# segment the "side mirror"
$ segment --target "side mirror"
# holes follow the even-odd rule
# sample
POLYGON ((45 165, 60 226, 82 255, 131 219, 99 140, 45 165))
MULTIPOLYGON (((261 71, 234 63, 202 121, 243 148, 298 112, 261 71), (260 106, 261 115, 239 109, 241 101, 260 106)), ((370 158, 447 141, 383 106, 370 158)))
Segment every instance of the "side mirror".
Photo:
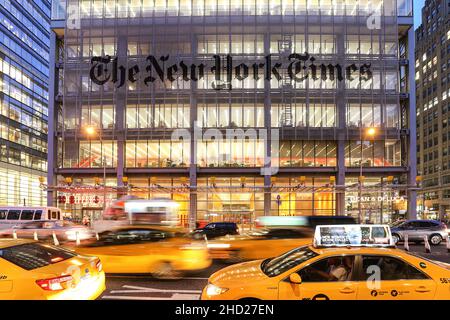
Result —
POLYGON ((302 283, 302 279, 301 279, 300 275, 297 274, 297 273, 294 273, 290 274, 289 278, 290 282, 296 284, 300 284, 302 283))

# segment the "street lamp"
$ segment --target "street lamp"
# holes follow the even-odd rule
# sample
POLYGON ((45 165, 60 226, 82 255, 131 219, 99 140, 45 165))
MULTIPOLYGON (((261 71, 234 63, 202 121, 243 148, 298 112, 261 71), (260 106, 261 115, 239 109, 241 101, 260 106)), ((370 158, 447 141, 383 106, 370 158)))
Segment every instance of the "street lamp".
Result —
POLYGON ((363 138, 364 138, 369 137, 374 137, 376 133, 376 129, 372 127, 367 129, 366 128, 365 136, 363 137, 363 128, 361 123, 360 129, 361 149, 360 170, 360 175, 358 180, 359 182, 359 202, 358 200, 359 222, 363 223, 362 203, 361 205, 362 198, 362 187, 364 179, 363 174, 363 138))
MULTIPOLYGON (((102 161, 103 171, 103 211, 105 210, 106 202, 106 158, 104 154, 104 152, 102 152, 101 161, 102 161)), ((84 132, 85 132, 88 138, 94 138, 98 136, 100 141, 100 143, 103 148, 102 141, 102 133, 98 134, 97 129, 97 127, 90 125, 89 125, 84 128, 84 132)))

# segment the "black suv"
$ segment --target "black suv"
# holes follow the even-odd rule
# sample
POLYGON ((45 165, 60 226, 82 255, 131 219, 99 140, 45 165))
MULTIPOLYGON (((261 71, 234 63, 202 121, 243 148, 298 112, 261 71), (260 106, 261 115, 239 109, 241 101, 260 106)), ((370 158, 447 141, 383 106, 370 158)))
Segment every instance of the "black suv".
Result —
POLYGON ((235 235, 239 234, 237 224, 230 222, 215 222, 208 224, 202 228, 195 229, 192 233, 192 237, 195 239, 202 239, 206 235, 207 239, 211 239, 227 235, 235 235))

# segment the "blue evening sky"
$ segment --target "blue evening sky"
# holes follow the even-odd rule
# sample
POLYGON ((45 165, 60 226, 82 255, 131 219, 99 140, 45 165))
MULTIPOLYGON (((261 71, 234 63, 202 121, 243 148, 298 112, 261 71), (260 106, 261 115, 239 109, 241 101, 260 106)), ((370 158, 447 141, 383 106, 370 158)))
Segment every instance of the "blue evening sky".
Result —
POLYGON ((414 0, 414 19, 415 29, 421 24, 422 14, 422 9, 424 5, 425 0, 414 0))

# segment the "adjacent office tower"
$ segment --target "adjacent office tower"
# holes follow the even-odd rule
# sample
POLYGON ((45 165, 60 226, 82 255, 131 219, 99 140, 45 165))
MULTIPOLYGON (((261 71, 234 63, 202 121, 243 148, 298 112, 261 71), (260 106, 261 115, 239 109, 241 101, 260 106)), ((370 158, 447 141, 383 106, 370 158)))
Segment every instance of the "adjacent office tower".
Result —
POLYGON ((427 0, 422 11, 422 24, 416 31, 416 59, 415 63, 416 69, 417 131, 418 141, 417 147, 418 159, 418 171, 423 177, 423 187, 418 198, 418 209, 422 218, 428 218, 433 219, 450 217, 450 155, 449 151, 450 131, 450 40, 450 25, 449 21, 450 1, 446 0, 427 0))
POLYGON ((107 1, 54 1, 55 13, 52 28, 51 96, 49 156, 49 204, 55 204, 79 218, 83 214, 98 216, 104 204, 127 193, 146 198, 169 198, 176 202, 182 219, 192 223, 196 220, 252 222, 260 215, 352 215, 365 221, 386 222, 409 215, 415 217, 416 189, 414 50, 412 1, 372 0, 266 0, 254 1, 232 0, 115 0, 107 1), (246 131, 247 137, 234 137, 237 128, 246 131))
POLYGON ((40 183, 45 181, 47 173, 48 96, 50 13, 51 4, 49 0, 0 0, 0 205, 45 205, 45 191, 40 188, 40 183))

